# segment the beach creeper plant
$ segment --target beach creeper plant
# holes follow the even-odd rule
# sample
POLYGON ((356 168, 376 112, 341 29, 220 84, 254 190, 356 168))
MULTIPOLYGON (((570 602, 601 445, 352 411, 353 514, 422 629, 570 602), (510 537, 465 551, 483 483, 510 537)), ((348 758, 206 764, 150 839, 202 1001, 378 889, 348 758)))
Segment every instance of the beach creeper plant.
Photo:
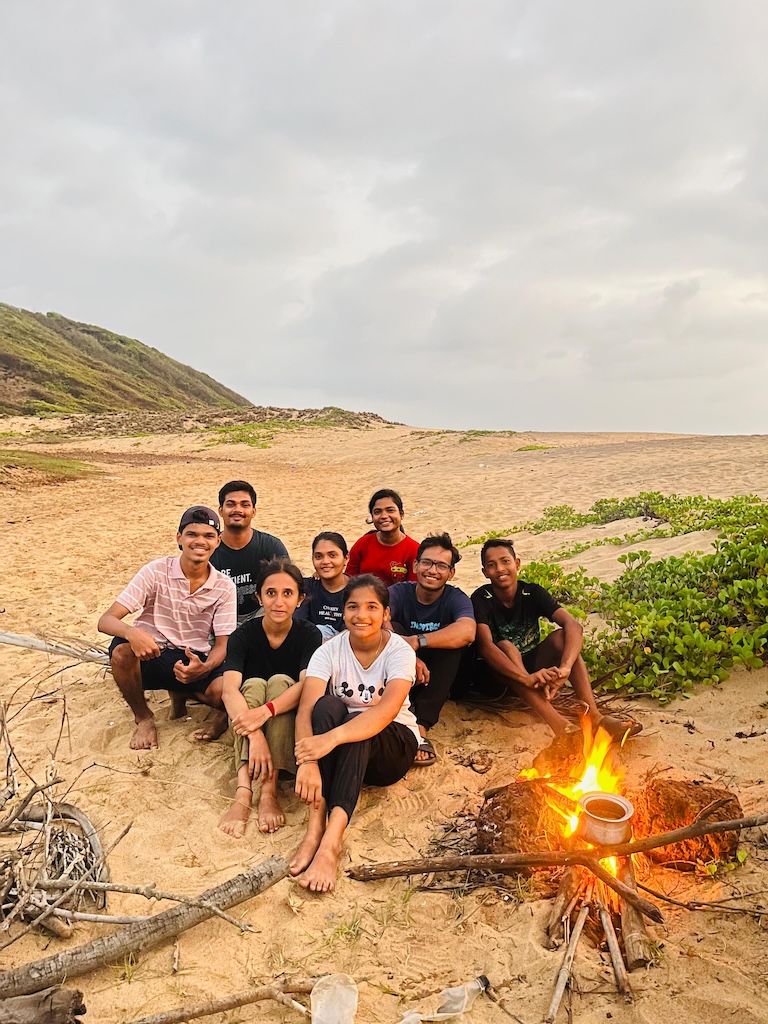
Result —
POLYGON ((731 528, 717 539, 713 553, 702 555, 688 554, 652 561, 649 551, 632 552, 619 557, 626 570, 613 584, 599 584, 580 569, 568 573, 556 564, 534 562, 522 568, 521 578, 544 585, 555 597, 583 618, 593 611, 605 624, 585 633, 584 657, 597 689, 649 694, 664 704, 677 694, 685 694, 697 682, 709 684, 724 681, 735 664, 756 670, 768 659, 768 514, 765 503, 745 500, 745 505, 728 512, 736 519, 749 506, 753 523, 731 528))

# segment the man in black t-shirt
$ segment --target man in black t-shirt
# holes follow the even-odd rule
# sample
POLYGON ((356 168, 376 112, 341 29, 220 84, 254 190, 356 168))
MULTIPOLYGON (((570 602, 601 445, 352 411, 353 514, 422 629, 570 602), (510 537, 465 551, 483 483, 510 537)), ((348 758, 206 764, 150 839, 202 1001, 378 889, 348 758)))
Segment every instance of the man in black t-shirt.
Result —
POLYGON ((256 591, 256 581, 261 567, 272 559, 289 557, 285 545, 277 536, 251 528, 256 509, 257 495, 251 484, 243 480, 235 480, 227 483, 219 491, 219 512, 223 526, 220 544, 211 559, 211 564, 236 584, 238 625, 257 614, 260 607, 256 591))
POLYGON ((490 582, 477 589, 471 597, 477 623, 477 652, 480 659, 480 675, 484 673, 522 698, 559 737, 575 729, 553 706, 552 700, 569 680, 576 695, 584 704, 593 724, 602 726, 616 739, 635 734, 643 727, 631 720, 601 714, 597 707, 585 664, 581 656, 583 630, 577 620, 542 587, 518 580, 520 561, 510 540, 494 539, 484 543, 481 553, 483 573, 490 582), (541 641, 539 619, 546 618, 560 626, 541 641))
POLYGON ((411 706, 415 714, 422 739, 414 761, 415 766, 426 766, 436 761, 436 752, 426 733, 436 723, 458 673, 462 652, 475 638, 475 620, 471 602, 460 589, 448 584, 455 574, 455 566, 461 556, 447 533, 425 538, 419 546, 414 566, 416 582, 400 582, 390 586, 390 616, 394 630, 402 635, 417 654, 416 682, 410 694, 411 706))

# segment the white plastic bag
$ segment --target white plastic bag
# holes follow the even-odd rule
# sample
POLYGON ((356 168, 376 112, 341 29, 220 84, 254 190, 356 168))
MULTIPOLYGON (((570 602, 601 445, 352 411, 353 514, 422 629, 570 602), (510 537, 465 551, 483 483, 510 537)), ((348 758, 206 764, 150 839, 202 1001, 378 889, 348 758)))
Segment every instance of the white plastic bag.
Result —
POLYGON ((358 990, 354 979, 346 974, 334 974, 323 977, 313 986, 310 996, 311 1018, 312 1024, 353 1024, 358 1002, 358 990))
POLYGON ((400 1024, 419 1024, 423 1022, 444 1021, 457 1016, 471 1007, 478 995, 489 987, 489 980, 484 976, 480 976, 472 981, 460 986, 443 990, 440 995, 442 1001, 436 1013, 431 1015, 423 1015, 415 1010, 408 1011, 403 1017, 400 1024))

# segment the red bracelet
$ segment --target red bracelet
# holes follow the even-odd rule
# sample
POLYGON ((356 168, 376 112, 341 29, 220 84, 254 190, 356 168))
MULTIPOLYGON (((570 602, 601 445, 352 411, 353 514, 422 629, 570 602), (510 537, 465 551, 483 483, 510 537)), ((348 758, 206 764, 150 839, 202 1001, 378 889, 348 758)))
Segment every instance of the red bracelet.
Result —
POLYGON ((271 716, 274 717, 276 716, 276 711, 273 702, 266 702, 266 707, 269 711, 271 716))

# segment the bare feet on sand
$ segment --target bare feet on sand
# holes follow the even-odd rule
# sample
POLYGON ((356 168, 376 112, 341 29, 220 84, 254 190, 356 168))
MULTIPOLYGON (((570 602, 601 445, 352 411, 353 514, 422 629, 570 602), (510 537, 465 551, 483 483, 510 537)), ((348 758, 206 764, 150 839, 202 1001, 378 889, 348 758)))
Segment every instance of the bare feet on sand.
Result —
POLYGON ((136 723, 136 729, 130 741, 130 748, 136 750, 141 750, 157 748, 158 744, 154 716, 151 715, 147 718, 140 719, 136 723))
POLYGON ((194 735, 194 739, 201 742, 210 742, 219 738, 228 729, 228 719, 226 711, 214 711, 213 715, 207 719, 201 728, 195 731, 194 735))
POLYGON ((335 843, 327 832, 323 837, 311 862, 302 876, 298 881, 299 885, 314 892, 321 893, 330 891, 334 888, 336 879, 341 850, 341 843, 335 843))
POLYGON ((289 863, 290 874, 296 876, 306 870, 312 862, 319 847, 325 831, 325 813, 323 813, 322 819, 314 822, 310 821, 305 837, 300 845, 293 854, 289 863))
POLYGON ((238 839, 243 837, 251 811, 252 795, 251 791, 245 788, 239 787, 232 805, 220 820, 219 827, 222 831, 234 838, 238 839))
POLYGON ((259 828, 262 833, 273 833, 285 825, 285 816, 274 792, 269 791, 266 785, 262 785, 258 805, 258 818, 259 828))

